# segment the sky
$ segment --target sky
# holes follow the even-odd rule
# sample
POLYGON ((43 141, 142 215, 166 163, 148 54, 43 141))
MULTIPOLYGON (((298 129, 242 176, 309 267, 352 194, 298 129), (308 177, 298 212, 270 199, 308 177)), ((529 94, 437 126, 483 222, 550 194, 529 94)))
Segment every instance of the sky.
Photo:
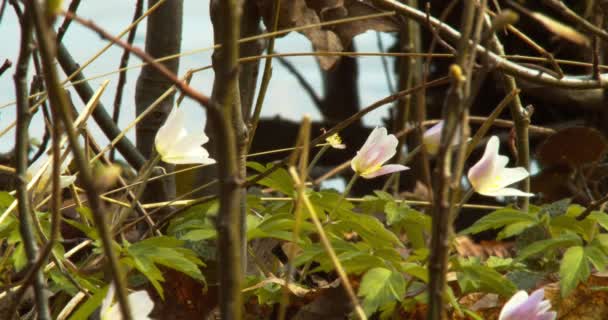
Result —
MULTIPOLYGON (((302 90, 294 77, 276 61, 273 65, 273 73, 263 107, 262 116, 269 117, 279 117, 298 121, 305 114, 311 115, 313 119, 320 119, 319 113, 306 93, 302 90)), ((129 25, 133 14, 135 0, 83 0, 78 11, 79 16, 93 20, 106 31, 116 35, 129 25)), ((211 47, 213 42, 211 22, 209 18, 208 1, 192 0, 184 0, 184 21, 182 39, 182 52, 211 47)), ((361 105, 365 106, 389 94, 380 58, 376 57, 359 58, 359 81, 361 105)), ((82 64, 105 46, 106 42, 102 40, 93 32, 73 22, 64 39, 66 46, 77 61, 82 64)), ((7 59, 15 62, 18 56, 19 36, 19 26, 12 8, 8 6, 0 24, 0 63, 7 59)), ((15 105, 5 105, 15 100, 13 79, 14 67, 0 76, 0 130, 15 120, 15 105)), ((119 126, 124 129, 135 117, 134 95, 135 81, 139 73, 139 68, 128 71, 119 126)), ((118 69, 122 48, 112 47, 83 71, 88 78, 118 69)), ((289 59, 300 71, 320 94, 321 92, 321 79, 319 69, 313 57, 290 57, 289 59)), ((311 51, 310 42, 300 34, 294 33, 276 40, 276 50, 282 53, 311 51)), ((188 69, 206 66, 211 63, 211 50, 182 57, 180 64, 180 75, 184 74, 188 69)), ((101 99, 107 109, 112 106, 118 75, 113 75, 89 81, 95 91, 106 80, 111 80, 101 99)), ((194 102, 186 99, 182 105, 190 114, 188 126, 204 126, 205 116, 203 110, 194 102)), ((376 35, 373 31, 355 37, 355 43, 359 51, 378 52, 376 35)), ((210 94, 213 81, 213 71, 205 71, 197 74, 193 79, 192 86, 206 94, 210 94)), ((381 108, 364 117, 364 122, 371 126, 380 124, 382 117, 386 116, 388 108, 381 108)), ((14 129, 0 138, 0 151, 10 150, 14 144, 14 129)), ((40 115, 35 115, 30 130, 32 137, 42 137, 43 129, 40 115)), ((139 25, 134 45, 143 48, 145 41, 145 21, 139 25)), ((91 120, 89 126, 95 138, 102 146, 109 142, 91 120)), ((392 43, 389 35, 383 35, 384 44, 387 48, 392 43)), ((85 105, 73 94, 76 107, 80 109, 85 105)), ((131 57, 129 64, 134 66, 142 62, 135 57, 131 57)), ((134 132, 130 131, 127 136, 134 141, 134 132)), ((66 7, 70 1, 64 1, 66 7)))

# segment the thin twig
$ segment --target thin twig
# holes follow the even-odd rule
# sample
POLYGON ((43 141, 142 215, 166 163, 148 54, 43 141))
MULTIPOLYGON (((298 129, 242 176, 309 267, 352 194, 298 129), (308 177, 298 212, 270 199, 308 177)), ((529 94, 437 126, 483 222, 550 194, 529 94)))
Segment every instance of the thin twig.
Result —
MULTIPOLYGON (((31 216, 31 205, 27 187, 27 178, 29 140, 28 133, 31 117, 28 100, 27 77, 30 57, 32 53, 33 31, 34 22, 32 18, 37 13, 34 7, 26 5, 21 33, 20 52, 14 77, 17 102, 17 121, 16 146, 16 163, 17 193, 19 220, 19 229, 25 249, 29 267, 33 276, 37 312, 40 319, 47 320, 51 319, 43 275, 39 268, 34 267, 38 253, 38 249, 31 216)), ((15 305, 19 305, 19 301, 14 301, 15 305)))
POLYGON ((131 320, 132 316, 127 295, 126 282, 122 274, 118 259, 113 249, 113 241, 106 222, 106 216, 103 211, 88 162, 79 146, 78 138, 73 125, 66 95, 62 88, 54 62, 53 54, 54 50, 49 28, 45 21, 40 5, 36 0, 27 0, 28 8, 32 10, 34 22, 42 64, 45 72, 45 80, 51 106, 60 116, 66 131, 76 163, 80 172, 79 177, 86 191, 93 217, 102 242, 103 248, 110 265, 112 277, 117 289, 117 296, 121 312, 124 319, 131 320))
MULTIPOLYGON (((124 87, 126 83, 127 77, 126 71, 121 71, 119 74, 113 106, 114 107, 113 111, 112 120, 117 124, 119 123, 119 119, 121 106, 124 87)), ((137 25, 139 25, 134 23, 142 16, 143 10, 143 0, 137 0, 132 20, 132 24, 136 24, 129 32, 127 39, 127 43, 132 46, 137 30, 137 25)), ((130 54, 128 50, 124 48, 121 58, 120 62, 119 69, 124 69, 128 65, 130 54)), ((115 151, 113 148, 110 154, 110 160, 114 161, 115 151)), ((71 12, 76 12, 73 10, 67 10, 71 12)))
POLYGON ((604 41, 608 41, 608 32, 601 27, 592 23, 581 17, 567 6, 561 1, 557 0, 543 0, 544 3, 551 7, 559 13, 566 18, 579 25, 583 29, 588 32, 600 38, 604 41))
MULTIPOLYGON (((596 80, 587 76, 571 76, 567 75, 561 78, 522 66, 503 58, 500 52, 490 52, 483 46, 479 45, 475 49, 489 58, 493 65, 507 74, 512 76, 530 81, 535 83, 565 88, 574 88, 583 89, 608 87, 608 81, 601 80, 596 80)), ((428 17, 424 12, 394 0, 373 0, 381 5, 397 11, 399 13, 418 22, 423 25, 430 25, 437 29, 443 36, 447 36, 452 41, 458 41, 462 37, 461 33, 439 20, 433 17, 428 17)), ((602 74, 602 79, 608 75, 602 74)))
MULTIPOLYGON (((61 42, 69 27, 71 23, 71 19, 66 18, 61 25, 57 30, 57 43, 61 42)), ((72 12, 76 12, 81 2, 81 0, 72 0, 68 8, 68 11, 72 12)))
POLYGON ((5 59, 5 60, 1 66, 0 67, 0 76, 7 70, 12 66, 12 62, 9 59, 5 59))
MULTIPOLYGON (((266 58, 262 78, 262 80, 255 105, 254 110, 249 123, 249 139, 247 148, 247 152, 250 150, 255 136, 267 90, 272 74, 272 58, 266 58)), ((273 3, 273 19, 272 32, 277 32, 281 6, 281 0, 275 0, 273 3)), ((268 44, 267 51, 269 54, 274 52, 275 37, 271 37, 268 44)))

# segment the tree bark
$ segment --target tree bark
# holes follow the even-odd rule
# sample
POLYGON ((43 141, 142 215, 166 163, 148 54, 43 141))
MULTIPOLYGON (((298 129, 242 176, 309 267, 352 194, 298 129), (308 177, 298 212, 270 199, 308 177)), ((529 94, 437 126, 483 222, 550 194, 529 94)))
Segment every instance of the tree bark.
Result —
MULTIPOLYGON (((181 52, 181 43, 183 8, 183 0, 172 0, 165 3, 148 17, 145 48, 147 53, 153 57, 157 58, 181 52)), ((174 95, 170 95, 149 115, 136 125, 136 146, 144 156, 149 158, 152 154, 156 132, 164 122, 174 105, 174 95)), ((173 84, 150 66, 144 66, 137 80, 135 96, 136 110, 137 116, 143 112, 173 84)), ((143 201, 166 201, 175 196, 175 181, 172 177, 151 182, 143 196, 143 201)), ((171 72, 177 74, 179 69, 179 59, 173 59, 162 62, 171 72)), ((159 0, 149 0, 148 7, 154 6, 159 0)), ((171 171, 174 166, 164 165, 167 171, 171 171)))

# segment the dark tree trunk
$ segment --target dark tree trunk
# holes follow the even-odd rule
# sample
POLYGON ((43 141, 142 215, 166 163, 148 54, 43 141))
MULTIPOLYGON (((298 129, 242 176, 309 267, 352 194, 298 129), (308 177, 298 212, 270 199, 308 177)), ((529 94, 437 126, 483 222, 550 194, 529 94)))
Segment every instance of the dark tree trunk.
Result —
MULTIPOLYGON (((166 2, 148 17, 146 36, 146 52, 156 58, 179 53, 181 49, 182 17, 183 13, 183 0, 174 0, 166 2)), ((143 112, 173 84, 168 81, 151 67, 144 66, 137 81, 135 99, 137 116, 143 112)), ((137 147, 143 155, 149 158, 152 153, 156 133, 168 115, 174 103, 174 96, 170 95, 155 110, 137 125, 136 132, 137 139, 136 143, 137 147)), ((151 182, 143 198, 144 201, 164 201, 173 197, 175 193, 175 180, 166 178, 158 181, 151 182)), ((179 67, 179 59, 172 59, 162 63, 170 70, 177 74, 179 67)), ((159 0, 149 0, 148 7, 154 6, 159 0)), ((172 166, 166 169, 171 170, 172 166)))

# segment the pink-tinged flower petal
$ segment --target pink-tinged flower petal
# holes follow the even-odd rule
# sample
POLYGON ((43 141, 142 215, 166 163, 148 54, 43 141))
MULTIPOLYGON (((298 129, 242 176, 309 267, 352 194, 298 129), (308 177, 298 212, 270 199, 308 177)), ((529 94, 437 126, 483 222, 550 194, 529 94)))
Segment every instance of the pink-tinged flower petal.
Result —
POLYGON ((479 194, 490 196, 520 196, 529 197, 534 195, 512 188, 507 188, 507 186, 524 179, 529 176, 528 171, 522 167, 512 168, 505 168, 508 162, 508 158, 498 154, 499 146, 499 141, 496 136, 492 136, 487 143, 486 148, 482 157, 477 163, 470 168, 467 175, 472 186, 479 194))
POLYGON ((554 311, 550 311, 552 312, 546 312, 542 314, 537 316, 535 319, 536 320, 555 320, 557 317, 557 313, 554 311))
POLYGON ((549 310, 551 306, 550 301, 544 299, 544 290, 541 288, 532 293, 529 297, 525 291, 518 291, 503 307, 499 316, 498 320, 554 320, 557 315, 555 312, 549 310))
POLYGON ((524 318, 537 315, 539 310, 538 309, 540 304, 544 298, 544 290, 540 289, 535 291, 522 303, 518 307, 512 314, 512 317, 524 318))
POLYGON ((362 146, 358 152, 358 153, 365 154, 372 148, 380 143, 383 137, 387 135, 387 129, 383 127, 378 128, 377 126, 370 134, 367 139, 363 146, 362 146))
POLYGON ((535 195, 531 193, 527 193, 517 189, 513 188, 501 188, 503 189, 477 191, 479 194, 492 197, 506 197, 510 196, 515 197, 519 196, 524 197, 532 197, 535 195))
MULTIPOLYGON (((426 152, 431 155, 436 155, 438 151, 441 142, 442 132, 444 124, 443 119, 436 124, 430 128, 425 131, 423 135, 423 142, 426 152)), ((460 144, 460 138, 459 131, 458 129, 452 139, 451 144, 453 146, 460 144)))
POLYGON ((493 135, 489 140, 487 144, 483 155, 481 159, 474 165, 469 169, 468 174, 468 178, 475 190, 485 189, 484 185, 493 177, 497 160, 498 154, 499 142, 497 137, 493 135))
POLYGON ((368 179, 374 178, 380 176, 396 172, 407 170, 409 169, 409 167, 397 164, 391 164, 380 167, 378 170, 373 171, 369 173, 361 174, 361 177, 368 179))
POLYGON ((503 307, 499 315, 499 320, 509 320, 519 307, 521 305, 528 299, 528 292, 521 290, 511 297, 503 307))
POLYGON ((423 143, 428 154, 432 155, 436 155, 438 151, 440 143, 442 128, 443 130, 444 121, 442 120, 435 125, 425 131, 423 135, 423 143))

